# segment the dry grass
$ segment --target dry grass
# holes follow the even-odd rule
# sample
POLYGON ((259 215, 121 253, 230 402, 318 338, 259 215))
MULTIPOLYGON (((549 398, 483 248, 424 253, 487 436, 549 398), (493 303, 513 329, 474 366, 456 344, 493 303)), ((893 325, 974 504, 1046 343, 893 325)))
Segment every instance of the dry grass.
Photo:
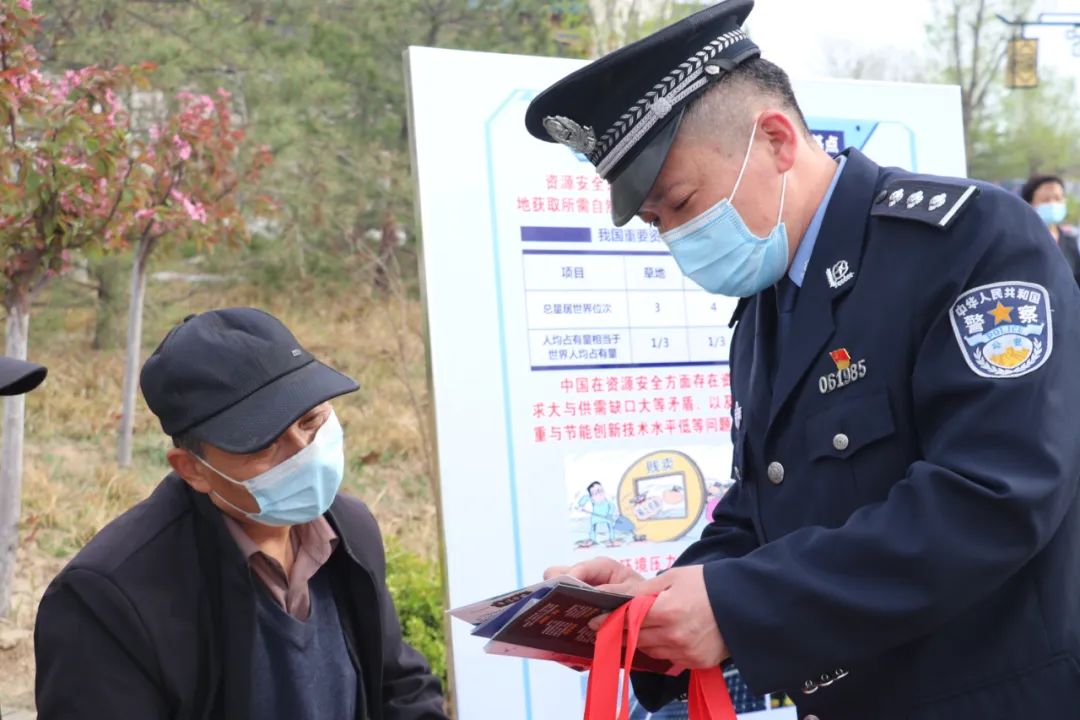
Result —
MULTIPOLYGON (((63 291, 57 288, 31 318, 30 357, 49 366, 48 382, 28 397, 26 454, 20 548, 13 612, 0 626, 0 636, 15 647, 0 650, 0 708, 33 707, 33 647, 25 632, 32 629, 36 604, 49 580, 82 545, 114 517, 147 495, 167 470, 163 454, 169 443, 143 402, 139 400, 133 468, 121 469, 115 464, 123 359, 121 351, 96 352, 89 349, 94 310, 91 304, 59 300, 63 291)), ((189 313, 230 305, 257 305, 280 317, 316 357, 358 379, 362 391, 334 402, 346 432, 346 490, 369 502, 387 535, 397 538, 403 548, 434 558, 438 547, 436 506, 429 479, 428 452, 418 425, 428 403, 418 301, 402 298, 374 298, 365 290, 329 294, 313 279, 283 295, 251 287, 189 289, 151 283, 145 322, 144 358, 171 325, 189 313)))

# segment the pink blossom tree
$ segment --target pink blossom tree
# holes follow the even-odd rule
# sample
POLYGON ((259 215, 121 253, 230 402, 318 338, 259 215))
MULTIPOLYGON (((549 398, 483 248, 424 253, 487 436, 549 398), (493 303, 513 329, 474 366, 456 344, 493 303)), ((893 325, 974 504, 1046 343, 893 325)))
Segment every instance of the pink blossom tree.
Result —
MULTIPOLYGON (((136 163, 148 179, 140 187, 134 212, 135 228, 129 235, 135 254, 131 277, 129 314, 118 461, 122 467, 131 464, 134 420, 142 331, 142 321, 148 261, 151 254, 163 241, 174 243, 193 240, 200 245, 210 245, 221 242, 240 243, 247 240, 246 224, 241 210, 239 189, 253 184, 258 174, 271 161, 267 148, 244 148, 244 129, 235 126, 230 111, 230 95, 221 88, 213 97, 184 92, 177 95, 177 109, 162 124, 151 127, 146 138, 137 143, 136 163)), ((256 213, 266 211, 270 203, 265 197, 247 197, 246 209, 256 213)))
MULTIPOLYGON (((73 251, 135 251, 124 399, 125 412, 121 459, 130 460, 130 441, 147 259, 161 240, 193 239, 203 244, 242 240, 246 235, 237 189, 255 176, 270 159, 265 149, 242 153, 243 131, 233 126, 226 92, 214 96, 179 95, 177 110, 145 134, 134 126, 121 98, 137 88, 146 88, 150 66, 105 69, 91 66, 53 77, 44 74, 32 43, 39 30, 39 17, 34 15, 31 0, 0 0, 0 299, 6 312, 5 356, 27 358, 31 299, 47 282, 65 269, 73 251)), ((9 612, 21 494, 24 398, 5 397, 3 435, 0 450, 0 618, 9 612)))
MULTIPOLYGON (((43 285, 64 269, 72 251, 90 247, 125 234, 134 209, 128 188, 135 165, 129 159, 126 127, 129 118, 118 101, 118 94, 141 78, 142 69, 87 67, 55 79, 44 76, 31 42, 39 27, 30 0, 0 0, 0 184, 0 299, 6 312, 5 355, 25 359, 27 354, 31 300, 43 285)), ((3 436, 0 446, 0 617, 9 611, 20 503, 24 414, 24 398, 20 396, 5 398, 3 436)))

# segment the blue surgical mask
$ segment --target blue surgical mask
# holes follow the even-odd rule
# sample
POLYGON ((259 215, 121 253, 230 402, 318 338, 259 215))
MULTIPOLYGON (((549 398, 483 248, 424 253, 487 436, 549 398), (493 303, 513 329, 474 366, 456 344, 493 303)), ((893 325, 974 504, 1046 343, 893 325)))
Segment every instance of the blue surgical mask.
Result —
POLYGON ((258 502, 259 512, 247 512, 235 506, 219 494, 215 493, 221 501, 258 523, 274 526, 289 526, 303 524, 316 519, 329 509, 342 482, 344 468, 343 431, 336 414, 332 413, 319 429, 311 443, 286 460, 261 474, 244 481, 235 480, 198 457, 200 462, 231 483, 244 487, 258 502))
POLYGON ((1045 203, 1035 206, 1036 211, 1045 224, 1050 225, 1057 225, 1064 221, 1067 213, 1066 204, 1063 202, 1054 202, 1052 203, 1045 203))
POLYGON ((757 126, 755 121, 747 151, 731 195, 688 222, 661 235, 683 273, 708 292, 734 297, 750 297, 777 282, 783 275, 788 265, 789 248, 786 227, 781 221, 786 190, 786 172, 782 180, 780 206, 775 227, 766 237, 758 237, 751 232, 731 202, 739 187, 749 161, 757 126))

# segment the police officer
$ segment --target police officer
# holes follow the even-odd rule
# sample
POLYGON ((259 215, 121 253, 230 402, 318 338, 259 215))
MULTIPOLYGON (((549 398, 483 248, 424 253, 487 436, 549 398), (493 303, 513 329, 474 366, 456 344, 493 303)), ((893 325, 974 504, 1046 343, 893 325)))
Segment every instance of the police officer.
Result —
MULTIPOLYGON (((569 570, 588 583, 659 595, 640 636, 643 650, 686 668, 712 667, 733 659, 752 691, 793 693, 805 720, 970 719, 1060 717, 1080 709, 1080 449, 1074 417, 1080 405, 1080 294, 1036 214, 1019 199, 989 184, 881 168, 853 148, 834 160, 813 141, 784 72, 765 60, 741 28, 753 0, 727 0, 566 76, 535 99, 525 118, 530 133, 587 155, 611 186, 614 222, 620 226, 636 215, 657 227, 683 272, 711 293, 740 297, 730 355, 734 408, 734 486, 719 504, 706 531, 669 572, 647 581, 611 559, 595 559, 569 570)), ((686 691, 686 678, 637 675, 636 694, 648 707, 658 707, 686 691)))

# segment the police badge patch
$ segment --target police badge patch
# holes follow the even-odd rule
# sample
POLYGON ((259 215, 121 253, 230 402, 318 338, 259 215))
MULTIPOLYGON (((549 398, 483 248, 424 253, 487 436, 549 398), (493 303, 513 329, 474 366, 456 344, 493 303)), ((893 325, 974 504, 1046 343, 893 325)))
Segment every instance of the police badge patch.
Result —
POLYGON ((1049 295, 1045 288, 1037 284, 1018 281, 1005 281, 982 286, 968 291, 960 296, 950 313, 951 322, 960 347, 968 364, 977 375, 989 378, 1009 378, 1022 376, 1038 369, 1049 359, 1052 351, 1052 321, 1049 295))

